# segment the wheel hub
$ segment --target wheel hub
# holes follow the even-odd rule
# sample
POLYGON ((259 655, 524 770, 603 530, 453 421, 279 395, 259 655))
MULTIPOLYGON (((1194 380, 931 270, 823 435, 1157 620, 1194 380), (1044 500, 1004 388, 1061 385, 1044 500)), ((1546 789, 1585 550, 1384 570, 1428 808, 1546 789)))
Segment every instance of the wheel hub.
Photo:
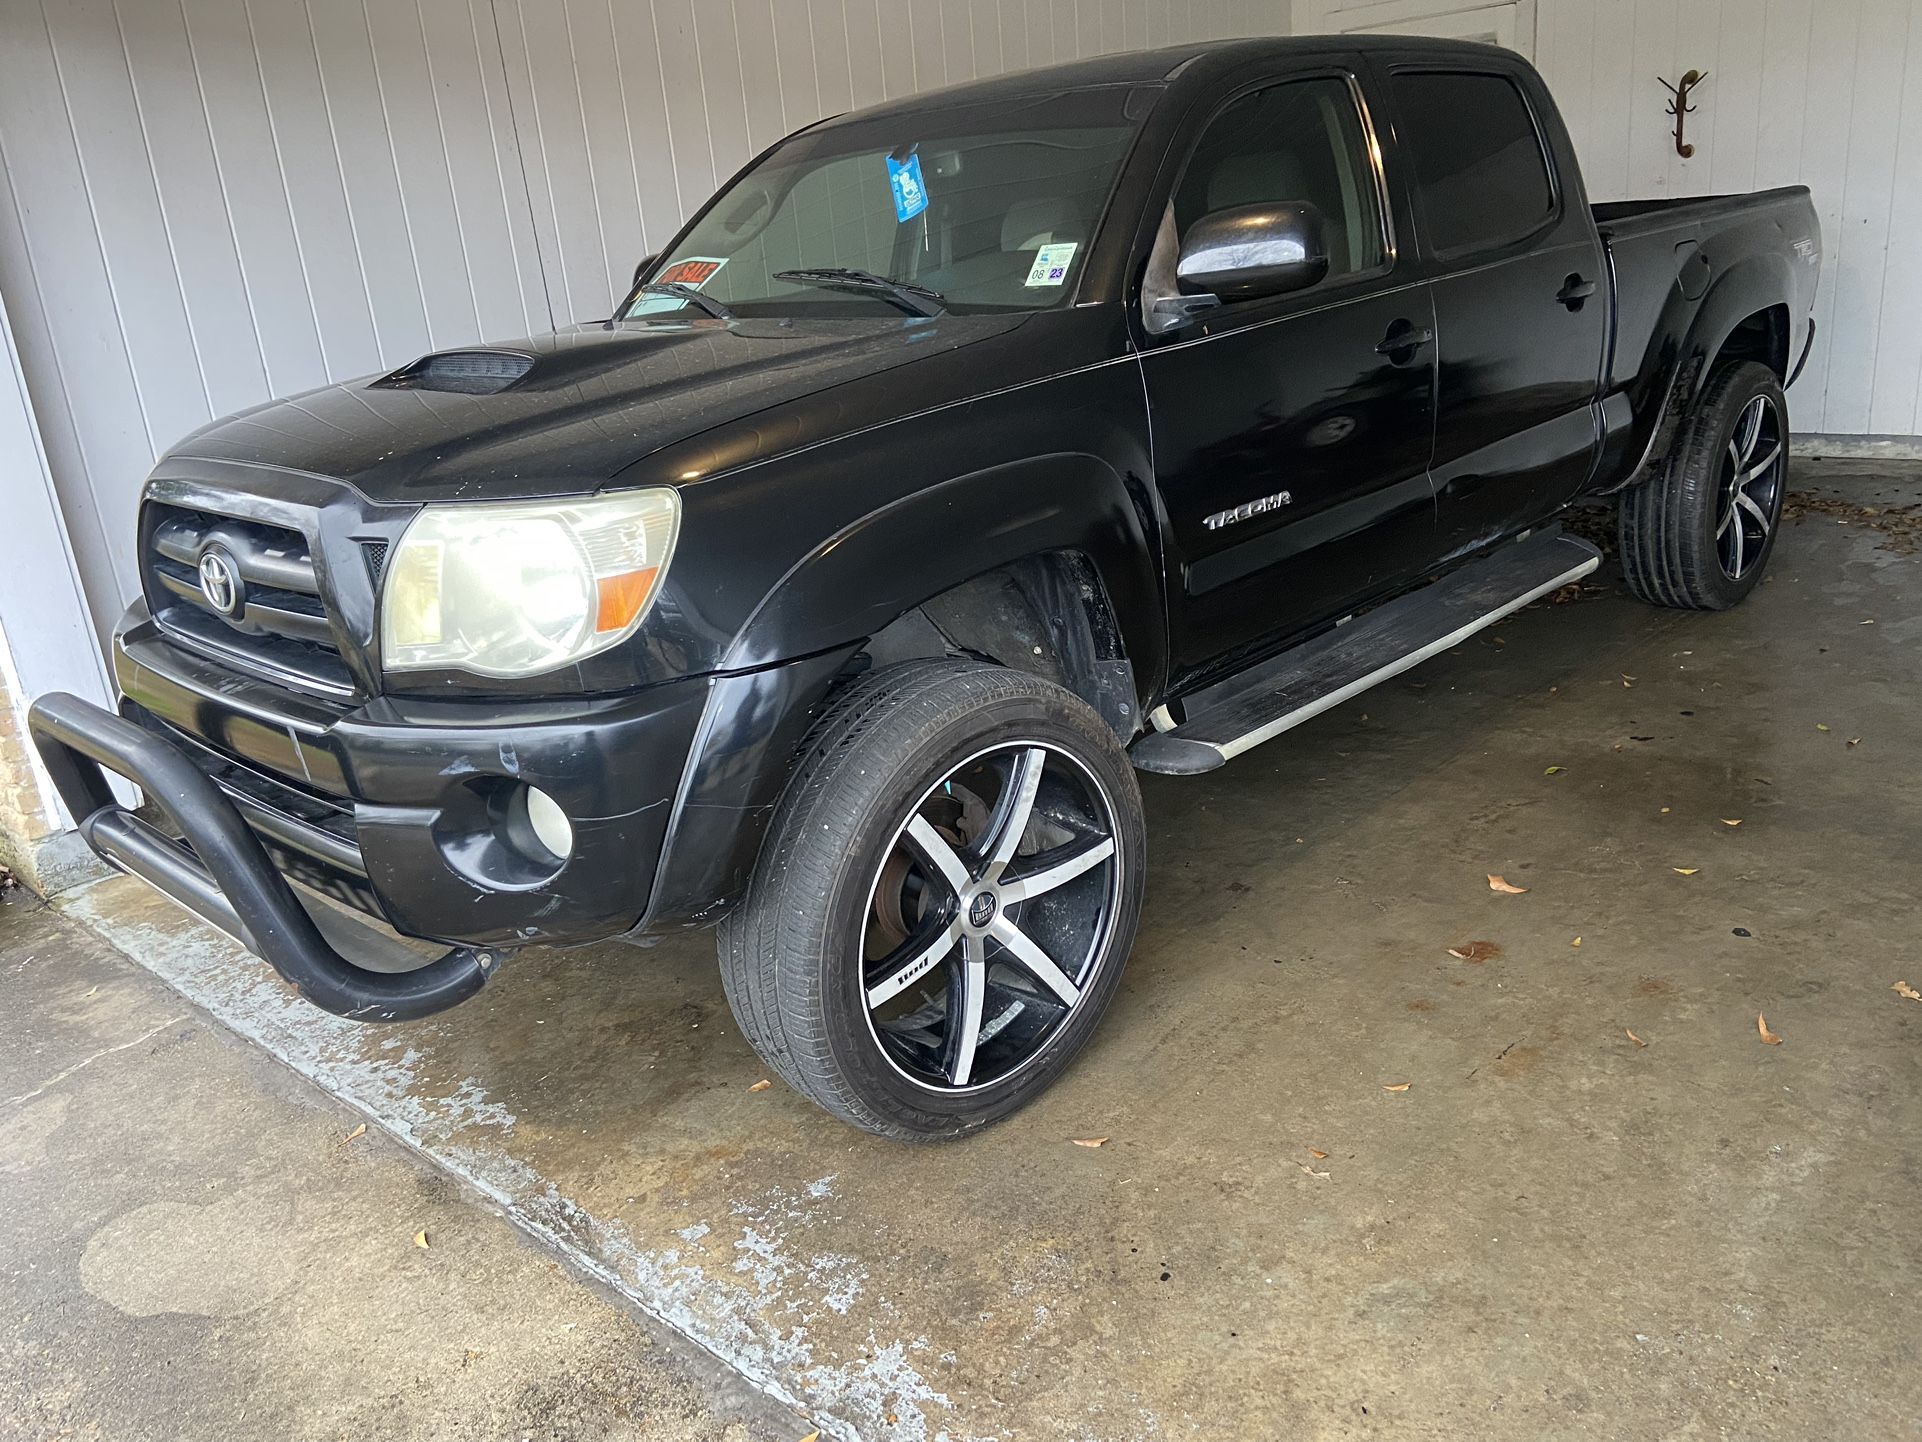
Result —
POLYGON ((968 904, 965 914, 968 928, 975 932, 986 932, 991 926, 999 910, 999 900, 992 888, 984 888, 976 892, 968 904))

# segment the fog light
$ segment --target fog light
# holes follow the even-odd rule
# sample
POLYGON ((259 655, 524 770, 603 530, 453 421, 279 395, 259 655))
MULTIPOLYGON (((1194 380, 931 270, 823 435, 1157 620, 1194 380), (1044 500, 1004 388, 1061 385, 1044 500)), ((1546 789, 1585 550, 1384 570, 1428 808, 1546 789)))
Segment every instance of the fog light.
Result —
POLYGON ((557 858, 566 859, 571 853, 574 841, 571 823, 559 804, 545 792, 532 786, 524 786, 523 791, 525 809, 530 828, 540 843, 557 858))

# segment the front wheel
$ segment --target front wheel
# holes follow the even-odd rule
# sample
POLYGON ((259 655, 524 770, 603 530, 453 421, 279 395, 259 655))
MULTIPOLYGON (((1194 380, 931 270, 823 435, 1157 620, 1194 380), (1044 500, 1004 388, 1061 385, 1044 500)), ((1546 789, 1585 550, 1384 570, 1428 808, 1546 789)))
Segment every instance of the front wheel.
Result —
POLYGON ((744 1034, 782 1079, 835 1115, 880 1135, 917 1140, 957 1136, 1016 1110, 1056 1080, 1088 1039, 1119 981, 1136 930, 1146 849, 1138 789, 1121 745, 1096 714, 1071 693, 1041 678, 979 663, 931 660, 890 668, 857 682, 821 721, 782 804, 744 903, 723 925, 719 947, 728 998, 744 1034))
POLYGON ((1617 522, 1625 579, 1636 596, 1655 605, 1719 611, 1737 604, 1759 582, 1774 545, 1786 491, 1789 433, 1786 401, 1777 377, 1766 365, 1743 360, 1717 369, 1683 422, 1672 453, 1659 474, 1623 493, 1617 522))

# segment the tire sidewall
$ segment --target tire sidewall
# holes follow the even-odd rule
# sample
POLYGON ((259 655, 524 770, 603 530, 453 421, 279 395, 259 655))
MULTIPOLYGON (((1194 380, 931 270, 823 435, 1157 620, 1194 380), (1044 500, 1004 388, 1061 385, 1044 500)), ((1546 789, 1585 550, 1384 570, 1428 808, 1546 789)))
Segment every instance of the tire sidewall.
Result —
POLYGON ((819 998, 826 1040, 835 1061, 866 1100, 920 1130, 948 1133, 985 1124, 1017 1108, 1058 1076, 1088 1039, 1115 992, 1136 931, 1145 871, 1145 831, 1133 772, 1112 733, 1071 693, 1033 677, 1033 690, 962 705, 911 753, 896 750, 881 727, 848 753, 844 764, 885 768, 856 825, 860 840, 825 901, 827 926, 814 991, 819 998), (1113 824, 1120 884, 1093 980, 1070 1016, 1037 1054, 1007 1078, 964 1092, 943 1092, 917 1084, 898 1071, 881 1052, 867 1013, 859 960, 874 879, 912 810, 941 778, 978 753, 1020 741, 1045 743, 1073 757, 1105 793, 1113 824))
POLYGON ((1694 567, 1699 588, 1715 610, 1734 606, 1760 583, 1776 544, 1787 486, 1786 457, 1761 550, 1738 579, 1729 577, 1722 567, 1715 531, 1718 516, 1723 458, 1743 410, 1759 395, 1768 396, 1778 415, 1781 445, 1786 452, 1791 437, 1786 396, 1774 372, 1758 362, 1738 362, 1717 375, 1690 427, 1689 442, 1683 458, 1692 501, 1694 567))

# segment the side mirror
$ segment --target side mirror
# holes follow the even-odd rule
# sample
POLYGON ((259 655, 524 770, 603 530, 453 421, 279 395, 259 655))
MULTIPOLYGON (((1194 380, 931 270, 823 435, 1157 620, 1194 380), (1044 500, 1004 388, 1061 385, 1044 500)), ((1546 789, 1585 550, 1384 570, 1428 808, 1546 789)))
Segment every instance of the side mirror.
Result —
POLYGON ((1234 207, 1209 213, 1192 223, 1182 241, 1176 267, 1177 284, 1185 294, 1208 293, 1225 302, 1255 299, 1282 294, 1315 285, 1326 276, 1330 264, 1323 217, 1318 207, 1308 202, 1283 202, 1234 207))
POLYGON ((645 274, 655 263, 658 259, 658 253, 643 256, 636 264, 633 275, 632 286, 639 286, 645 274))

